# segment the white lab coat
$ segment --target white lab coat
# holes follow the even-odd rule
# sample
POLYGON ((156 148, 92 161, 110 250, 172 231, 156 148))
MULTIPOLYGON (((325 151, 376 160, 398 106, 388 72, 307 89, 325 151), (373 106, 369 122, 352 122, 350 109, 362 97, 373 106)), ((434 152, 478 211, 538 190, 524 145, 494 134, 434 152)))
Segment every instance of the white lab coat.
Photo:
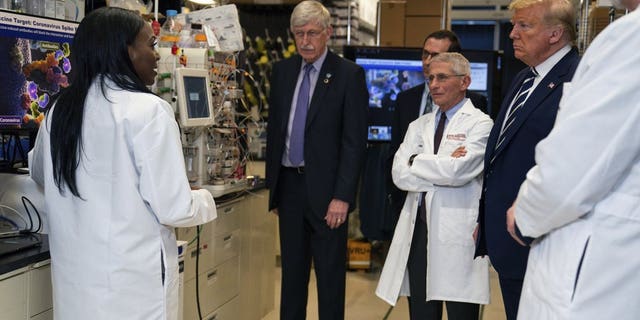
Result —
POLYGON ((191 191, 186 176, 179 131, 170 105, 155 95, 108 89, 107 93, 110 101, 104 99, 99 85, 93 83, 86 100, 83 127, 83 145, 80 164, 76 174, 78 189, 82 198, 73 197, 69 191, 60 194, 53 180, 50 146, 51 115, 56 112, 57 106, 49 113, 40 130, 30 161, 32 178, 44 186, 46 209, 48 213, 50 233, 49 238, 52 263, 52 277, 55 319, 94 319, 103 320, 126 319, 178 319, 178 273, 177 250, 174 227, 201 224, 216 218, 215 202, 207 190, 191 191), (162 277, 162 264, 165 268, 164 284, 162 277))
POLYGON ((516 222, 524 236, 538 237, 531 247, 519 310, 518 319, 578 319, 582 320, 597 319, 635 320, 640 317, 640 222, 640 56, 637 51, 640 46, 640 10, 635 11, 605 29, 590 46, 581 61, 570 85, 565 85, 564 92, 555 126, 546 139, 540 142, 536 149, 536 166, 531 169, 520 189, 515 208, 516 222))
POLYGON ((418 118, 410 124, 407 133, 394 158, 392 173, 394 182, 400 189, 409 191, 399 218, 375 294, 393 306, 400 295, 410 295, 409 289, 407 264, 417 213, 420 192, 426 191, 428 243, 426 300, 440 300, 487 304, 490 300, 487 258, 474 259, 475 246, 472 236, 478 213, 478 204, 481 188, 481 174, 486 143, 492 126, 492 120, 474 106, 468 99, 465 104, 458 110, 445 128, 437 156, 433 154, 435 111, 418 118), (467 148, 467 155, 458 159, 450 156, 455 149, 463 145, 467 148), (413 161, 413 165, 409 166, 408 160, 412 154, 418 154, 413 161))

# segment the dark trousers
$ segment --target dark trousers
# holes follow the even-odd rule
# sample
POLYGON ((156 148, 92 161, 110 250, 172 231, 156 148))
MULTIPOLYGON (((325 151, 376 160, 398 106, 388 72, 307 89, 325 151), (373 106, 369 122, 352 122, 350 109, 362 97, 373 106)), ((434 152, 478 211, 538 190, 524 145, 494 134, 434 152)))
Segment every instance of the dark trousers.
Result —
POLYGON ((283 168, 279 180, 277 193, 282 270, 282 282, 280 311, 282 320, 298 320, 305 319, 308 293, 308 286, 312 259, 317 279, 318 301, 318 312, 320 320, 339 320, 344 318, 347 242, 347 223, 342 224, 338 229, 330 230, 323 218, 326 212, 322 212, 322 217, 313 213, 310 207, 303 174, 293 170, 283 168))
POLYGON ((516 320, 517 316, 520 298, 524 279, 516 279, 506 278, 499 276, 500 287, 504 303, 505 311, 508 320, 516 320))
MULTIPOLYGON (((443 307, 443 301, 426 301, 426 293, 427 239, 427 232, 426 223, 421 219, 417 217, 408 260, 408 266, 410 290, 411 295, 409 298, 409 311, 411 320, 438 320, 442 319, 443 307)), ((447 314, 448 320, 478 320, 479 316, 479 305, 470 303, 446 301, 447 314)))

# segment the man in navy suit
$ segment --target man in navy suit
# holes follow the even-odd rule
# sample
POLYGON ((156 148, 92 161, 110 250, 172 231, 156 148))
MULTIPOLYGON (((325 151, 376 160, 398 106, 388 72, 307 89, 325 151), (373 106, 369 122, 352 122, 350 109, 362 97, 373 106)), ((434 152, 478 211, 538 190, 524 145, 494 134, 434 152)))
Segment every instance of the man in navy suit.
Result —
POLYGON ((506 227, 506 212, 513 203, 529 169, 535 165, 534 150, 537 143, 547 136, 553 126, 562 94, 563 83, 570 82, 579 61, 579 56, 572 44, 576 37, 575 24, 575 8, 569 0, 545 0, 533 2, 529 0, 514 0, 509 7, 513 14, 512 19, 513 29, 509 37, 513 40, 515 56, 529 66, 516 76, 503 102, 488 141, 485 155, 484 182, 480 206, 479 225, 474 236, 478 240, 476 256, 488 255, 499 276, 501 289, 508 320, 516 320, 518 306, 528 257, 530 238, 521 243, 516 242, 508 233, 506 227))
POLYGON ((282 265, 281 319, 305 320, 311 262, 313 261, 317 280, 319 319, 344 319, 347 242, 347 213, 354 209, 357 186, 366 147, 368 96, 363 69, 355 64, 339 57, 328 50, 327 45, 332 32, 329 11, 318 1, 302 1, 293 10, 290 23, 299 55, 275 63, 272 73, 267 136, 266 175, 270 195, 269 208, 278 214, 282 265))
MULTIPOLYGON (((388 191, 391 202, 391 208, 396 215, 399 215, 406 197, 407 193, 397 188, 392 181, 390 173, 393 159, 395 154, 405 137, 409 124, 415 120, 421 115, 430 112, 432 108, 431 98, 429 96, 429 89, 426 81, 425 83, 413 87, 398 94, 395 110, 393 114, 392 131, 392 136, 387 163, 389 173, 387 181, 388 191)), ((439 30, 430 34, 425 38, 423 46, 422 59, 423 72, 426 80, 427 75, 427 67, 432 58, 439 53, 446 52, 455 52, 460 53, 462 50, 459 39, 454 32, 447 30, 439 30)), ((466 91, 466 97, 470 99, 474 106, 482 111, 487 112, 487 98, 480 94, 469 91, 466 91)))

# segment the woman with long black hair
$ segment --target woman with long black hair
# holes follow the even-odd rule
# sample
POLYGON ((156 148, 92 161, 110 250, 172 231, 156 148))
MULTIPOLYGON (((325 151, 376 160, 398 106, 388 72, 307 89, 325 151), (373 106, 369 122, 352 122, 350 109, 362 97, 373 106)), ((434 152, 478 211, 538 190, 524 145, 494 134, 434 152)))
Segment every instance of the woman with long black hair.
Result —
POLYGON ((173 228, 201 224, 216 218, 215 202, 207 190, 190 190, 186 175, 178 127, 169 104, 149 91, 147 86, 154 83, 159 56, 155 50, 156 39, 150 26, 137 13, 117 8, 101 8, 92 12, 80 23, 73 42, 71 56, 73 73, 70 87, 61 94, 45 118, 30 160, 32 178, 44 187, 46 208, 50 228, 49 234, 54 295, 54 319, 178 319, 178 270, 176 241, 173 228))

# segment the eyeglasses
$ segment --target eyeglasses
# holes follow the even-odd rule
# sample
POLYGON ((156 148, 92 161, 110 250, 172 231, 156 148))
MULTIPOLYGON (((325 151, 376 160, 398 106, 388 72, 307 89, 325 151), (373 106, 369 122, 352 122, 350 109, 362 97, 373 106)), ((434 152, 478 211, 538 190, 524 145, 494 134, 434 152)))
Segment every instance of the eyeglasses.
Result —
POLYGON ((443 82, 448 80, 453 77, 461 77, 466 75, 464 74, 436 74, 434 75, 430 75, 427 77, 430 83, 434 81, 434 79, 438 81, 439 82, 443 82))
POLYGON ((302 31, 294 31, 294 37, 298 39, 304 39, 305 36, 310 39, 315 39, 319 37, 324 31, 324 29, 320 30, 310 30, 306 32, 302 31))
POLYGON ((438 55, 440 53, 438 52, 430 52, 426 50, 423 50, 422 54, 422 58, 425 59, 429 58, 430 57, 432 58, 438 55))

